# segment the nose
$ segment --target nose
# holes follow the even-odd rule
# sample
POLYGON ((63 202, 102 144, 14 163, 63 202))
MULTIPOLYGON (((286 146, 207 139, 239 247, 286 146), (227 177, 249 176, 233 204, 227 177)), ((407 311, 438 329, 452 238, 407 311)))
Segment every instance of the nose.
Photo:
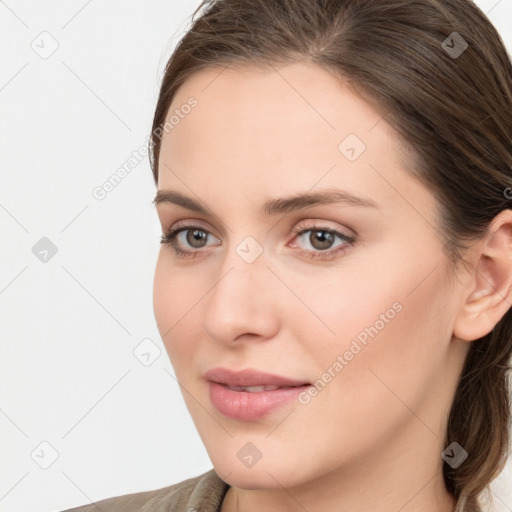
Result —
POLYGON ((275 292, 276 286, 276 278, 268 268, 264 253, 254 261, 250 263, 243 260, 233 247, 224 260, 212 289, 205 299, 204 329, 209 337, 217 342, 230 345, 245 339, 249 339, 262 341, 273 337, 277 333, 280 323, 279 313, 280 309, 278 296, 275 292))

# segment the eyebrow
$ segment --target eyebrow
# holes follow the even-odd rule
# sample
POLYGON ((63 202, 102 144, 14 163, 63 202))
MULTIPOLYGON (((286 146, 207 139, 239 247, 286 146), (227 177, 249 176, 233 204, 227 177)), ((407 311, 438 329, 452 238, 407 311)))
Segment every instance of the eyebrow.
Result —
MULTIPOLYGON (((332 189, 317 192, 300 194, 285 198, 272 199, 264 203, 261 210, 264 215, 269 216, 287 213, 316 205, 336 203, 343 203, 360 207, 369 207, 378 209, 377 203, 371 199, 366 197, 358 196, 349 192, 341 190, 332 189)), ((201 214, 217 217, 214 213, 195 200, 176 191, 168 190, 158 190, 152 204, 157 205, 161 203, 171 203, 201 214)))

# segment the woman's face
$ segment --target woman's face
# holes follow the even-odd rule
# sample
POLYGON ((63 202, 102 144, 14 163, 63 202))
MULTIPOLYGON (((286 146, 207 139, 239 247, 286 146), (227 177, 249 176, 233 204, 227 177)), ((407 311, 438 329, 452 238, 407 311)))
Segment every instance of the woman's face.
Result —
POLYGON ((233 486, 251 488, 294 486, 334 472, 364 470, 368 472, 397 458, 404 463, 430 459, 440 467, 444 424, 468 344, 452 340, 452 325, 461 299, 457 283, 448 279, 448 266, 434 214, 436 198, 408 174, 399 156, 399 138, 383 118, 327 71, 313 65, 295 64, 278 68, 210 68, 196 73, 180 87, 169 111, 160 154, 158 190, 177 192, 191 201, 180 205, 164 198, 156 205, 163 232, 188 226, 173 239, 185 256, 180 256, 171 244, 161 246, 154 281, 154 307, 157 324, 191 415, 217 472, 233 486), (220 411, 211 399, 207 371, 219 367, 235 370, 252 369, 315 385, 278 393, 289 398, 268 410, 263 402, 274 399, 276 392, 266 390, 259 400, 245 391, 222 391, 220 411), (341 195, 330 202, 314 202, 318 194, 336 191, 341 195), (310 203, 286 202, 286 198, 311 194, 310 203), (246 408, 244 400, 259 402, 246 408), (359 200, 343 200, 342 193, 359 200))

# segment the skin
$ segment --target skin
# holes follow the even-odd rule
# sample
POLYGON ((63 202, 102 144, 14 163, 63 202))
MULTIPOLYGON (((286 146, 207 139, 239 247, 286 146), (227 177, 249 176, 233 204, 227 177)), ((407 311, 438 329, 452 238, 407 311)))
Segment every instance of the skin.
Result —
POLYGON ((388 512, 454 511, 455 503, 444 487, 442 472, 445 428, 458 378, 471 341, 490 332, 511 304, 511 210, 497 216, 488 237, 476 243, 467 254, 470 270, 460 267, 452 280, 435 216, 436 198, 407 172, 399 137, 378 112, 327 71, 312 64, 302 63, 278 67, 250 67, 208 68, 193 74, 178 90, 168 114, 194 96, 199 104, 163 137, 159 166, 158 190, 176 190, 210 208, 216 218, 168 202, 156 205, 162 230, 197 223, 209 233, 206 246, 190 246, 183 232, 177 237, 181 248, 198 253, 192 258, 179 258, 171 245, 161 246, 154 279, 154 308, 156 321, 189 411, 217 473, 230 485, 222 506, 222 512, 267 510, 325 512, 334 510, 388 512), (349 347, 354 338, 398 302, 402 308, 307 405, 292 401, 260 420, 247 423, 224 417, 211 403, 204 373, 212 367, 252 368, 300 380, 317 381, 349 347), (341 203, 318 205, 268 218, 259 211, 265 200, 332 188, 342 189, 376 201, 378 209, 341 203), (353 247, 336 237, 326 251, 348 247, 331 259, 320 260, 298 251, 323 252, 309 240, 310 231, 299 237, 292 232, 299 224, 312 230, 314 225, 355 236, 353 247), (248 235, 254 238, 264 251, 253 263, 246 263, 235 250, 248 235), (355 134, 367 148, 352 162, 337 147, 348 134, 355 134), (237 451, 249 441, 261 451, 262 458, 249 469, 237 458, 237 451))

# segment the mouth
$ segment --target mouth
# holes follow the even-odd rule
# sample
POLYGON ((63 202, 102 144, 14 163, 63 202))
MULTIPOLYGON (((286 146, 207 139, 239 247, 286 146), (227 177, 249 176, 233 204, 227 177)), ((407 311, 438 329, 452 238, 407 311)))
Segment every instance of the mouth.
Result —
POLYGON ((207 372, 204 376, 208 384, 211 403, 225 417, 244 422, 257 421, 272 413, 287 404, 296 403, 299 395, 304 392, 311 386, 309 382, 291 379, 286 377, 248 369, 240 371, 235 371, 224 368, 216 368, 207 372))

